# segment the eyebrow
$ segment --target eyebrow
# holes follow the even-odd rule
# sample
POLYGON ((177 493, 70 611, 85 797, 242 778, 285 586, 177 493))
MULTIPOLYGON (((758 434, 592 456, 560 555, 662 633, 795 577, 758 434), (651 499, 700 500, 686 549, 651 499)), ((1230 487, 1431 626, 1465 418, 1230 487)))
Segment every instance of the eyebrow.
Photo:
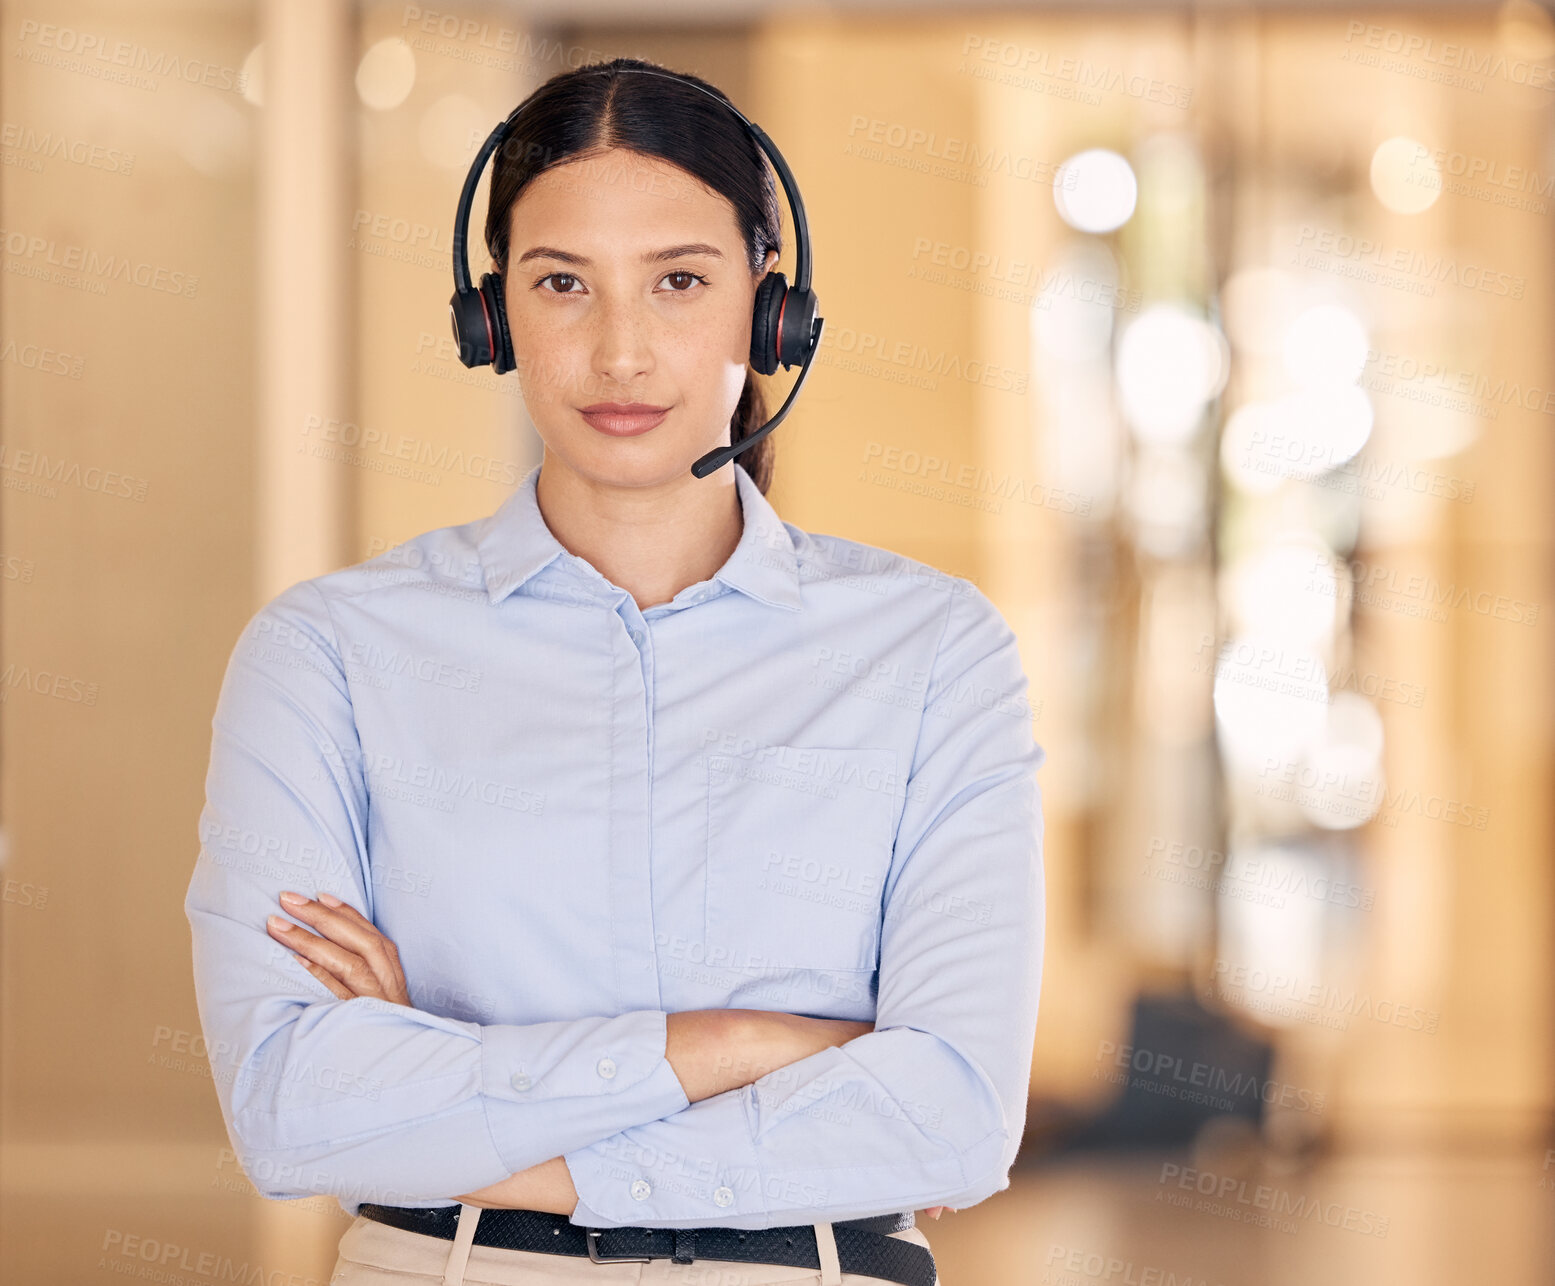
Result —
MULTIPOLYGON (((705 243, 688 243, 654 251, 645 252, 641 259, 645 263, 662 262, 688 256, 699 255, 722 259, 722 252, 715 246, 705 243)), ((515 261, 515 265, 520 265, 533 259, 549 258, 577 266, 590 266, 592 261, 583 256, 549 246, 536 246, 526 251, 515 261)))

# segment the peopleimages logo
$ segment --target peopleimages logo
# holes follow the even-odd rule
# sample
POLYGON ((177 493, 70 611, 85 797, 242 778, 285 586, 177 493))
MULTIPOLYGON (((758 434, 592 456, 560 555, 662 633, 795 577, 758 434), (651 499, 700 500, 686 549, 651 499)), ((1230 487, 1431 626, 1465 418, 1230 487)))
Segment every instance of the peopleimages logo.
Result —
POLYGON ((1217 959, 1212 965, 1213 984, 1233 995, 1244 1007, 1272 1012, 1271 1006, 1282 1004, 1291 1006, 1290 1016, 1298 1016, 1301 1010, 1326 1011, 1330 1016, 1344 1019, 1343 1024, 1330 1024, 1343 1028, 1350 1018, 1359 1017, 1428 1034, 1436 1033, 1440 1013, 1337 984, 1308 982, 1293 974, 1217 959))
POLYGON ((188 299, 195 298, 200 277, 170 266, 115 253, 105 254, 93 247, 72 243, 62 244, 51 237, 14 228, 0 229, 0 251, 5 257, 5 270, 18 276, 31 277, 91 294, 106 295, 111 283, 118 282, 188 299))
POLYGON ((987 361, 923 345, 910 338, 893 338, 844 326, 824 329, 817 360, 840 365, 857 373, 880 376, 894 382, 909 383, 914 381, 899 376, 915 376, 919 387, 935 388, 940 377, 1024 395, 1028 384, 1028 373, 987 361))
POLYGON ((1194 1276, 1177 1266, 1168 1269, 1158 1265, 1140 1264, 1134 1260, 1054 1243, 1046 1254, 1046 1267, 1040 1280, 1044 1286, 1083 1286, 1088 1281, 1100 1282, 1107 1286, 1223 1286, 1219 1281, 1194 1276))
POLYGON ((1003 174, 1013 178, 1072 190, 1078 184, 1078 172, 1072 168, 1060 172, 1060 165, 1049 160, 1021 154, 932 130, 855 113, 850 119, 845 155, 856 155, 864 159, 879 160, 891 155, 906 168, 950 178, 952 166, 984 187, 990 174, 1003 174))
POLYGON ((356 640, 346 646, 341 658, 348 667, 357 667, 373 686, 387 686, 388 679, 406 677, 461 691, 478 692, 483 674, 481 670, 464 666, 436 657, 418 655, 407 650, 380 647, 370 641, 356 640))
POLYGON ((1324 1094, 1273 1079, 1264 1079, 1244 1070, 1232 1071, 1203 1062, 1185 1060, 1178 1054, 1104 1040, 1100 1045, 1096 1061, 1103 1066, 1093 1071, 1093 1080, 1100 1077, 1188 1101, 1209 1103, 1225 1111, 1235 1110, 1237 1100, 1320 1114, 1325 1104, 1324 1094), (1106 1068, 1108 1064, 1123 1074, 1116 1075, 1106 1068))
POLYGON ((1327 705, 1333 692, 1353 691, 1377 700, 1384 700, 1418 708, 1424 704, 1426 687, 1369 671, 1362 671, 1352 664, 1338 667, 1330 674, 1320 657, 1311 653, 1245 637, 1217 641, 1215 636, 1204 632, 1201 636, 1192 672, 1215 674, 1217 681, 1238 682, 1292 696, 1305 696, 1327 705))
POLYGON ((1242 1222, 1267 1223, 1281 1231, 1295 1232, 1303 1221, 1381 1238, 1388 1235, 1390 1216, 1333 1201, 1327 1202, 1266 1184, 1254 1184, 1237 1175, 1223 1174, 1167 1162, 1159 1174, 1157 1198, 1173 1205, 1226 1215, 1242 1222), (1198 1199, 1183 1197, 1184 1193, 1194 1194, 1198 1199))
POLYGON ((94 78, 154 91, 162 84, 158 77, 241 94, 247 86, 242 69, 150 48, 132 41, 110 39, 101 35, 28 19, 23 21, 17 34, 15 56, 29 62, 87 75, 94 78))
POLYGON ((131 174, 136 154, 121 151, 117 148, 57 133, 53 130, 41 131, 20 122, 6 122, 0 125, 0 148, 11 154, 0 159, 7 164, 25 163, 23 167, 38 173, 44 169, 43 159, 60 160, 113 174, 131 174))
POLYGON ((1437 38, 1356 20, 1349 22, 1345 37, 1346 44, 1356 44, 1369 50, 1396 55, 1401 60, 1416 60, 1427 65, 1433 74, 1420 78, 1480 90, 1484 87, 1449 73, 1460 72, 1477 77, 1496 78, 1542 90, 1555 89, 1555 68, 1548 63, 1508 55, 1500 51, 1480 51, 1469 45, 1451 41, 1441 42, 1437 38))
MULTIPOLYGON (((1402 573, 1397 569, 1352 558, 1346 564, 1351 574, 1356 600, 1370 606, 1403 610, 1412 615, 1426 615, 1438 621, 1446 620, 1446 608, 1532 626, 1538 622, 1540 604, 1448 582, 1444 583, 1424 573, 1402 573)), ((1315 573, 1332 565, 1325 554, 1315 557, 1311 571, 1315 573)), ((1321 581, 1308 583, 1308 589, 1317 592, 1321 589, 1321 581)))
POLYGON ((1218 892, 1255 901, 1249 894, 1267 894, 1266 904, 1283 906, 1285 896, 1302 897, 1366 911, 1372 910, 1376 890, 1309 871, 1305 866, 1284 863, 1255 849, 1250 852, 1233 848, 1229 853, 1153 835, 1147 849, 1145 871, 1169 882, 1187 883, 1194 887, 1212 887, 1218 892), (1178 878, 1166 868, 1179 868, 1188 878, 1178 878), (1213 878, 1195 880, 1200 875, 1213 878))
POLYGON ((1487 829, 1490 809, 1411 787, 1389 788, 1380 773, 1352 773, 1340 767, 1323 765, 1266 755, 1258 768, 1257 794, 1307 807, 1321 808, 1337 816, 1349 816, 1364 821, 1375 815, 1381 824, 1396 826, 1403 815, 1413 815, 1429 820, 1481 830, 1487 829))
POLYGON ((932 498, 948 499, 954 495, 983 500, 983 506, 998 512, 1003 501, 1014 501, 1038 508, 1054 509, 1067 514, 1088 515, 1092 506, 1091 497, 1035 482, 1022 476, 875 441, 865 444, 864 464, 879 469, 866 468, 859 481, 894 477, 899 490, 917 491, 932 498))
POLYGON ((467 453, 460 448, 400 433, 389 433, 371 426, 311 414, 306 417, 299 449, 315 455, 386 472, 400 472, 419 481, 441 482, 440 470, 511 486, 516 485, 524 470, 520 463, 478 453, 467 453))
MULTIPOLYGON (((1399 277, 1414 277, 1429 285, 1444 284, 1519 300, 1524 298, 1526 277, 1459 260, 1454 253, 1421 250, 1360 237, 1342 230, 1302 223, 1296 242, 1297 255, 1311 254, 1356 264, 1383 274, 1391 273, 1399 277)), ((1360 274, 1340 274, 1357 276, 1362 280, 1393 284, 1385 278, 1360 274)), ((1304 259, 1298 259, 1309 266, 1317 266, 1304 259)))
POLYGON ((470 800, 523 813, 541 814, 544 808, 546 793, 433 764, 408 761, 384 752, 363 755, 362 768, 378 794, 429 805, 441 811, 454 812, 456 800, 470 800))
POLYGON ((1481 415, 1488 419, 1496 418, 1501 407, 1514 407, 1544 415, 1555 415, 1555 389, 1500 376, 1496 377, 1470 371, 1455 371, 1440 363, 1397 352, 1368 350, 1365 364, 1367 376, 1360 381, 1365 387, 1395 393, 1412 401, 1423 401, 1481 415), (1457 401, 1426 398, 1422 393, 1455 395, 1457 401), (1481 409, 1476 407, 1477 402, 1488 404, 1481 409))
POLYGON ((1036 90, 1091 105, 1100 105, 1102 93, 1120 93, 1128 97, 1185 110, 1191 104, 1192 88, 1154 77, 1125 71, 1040 47, 1023 46, 996 37, 968 34, 963 42, 961 73, 1019 88, 1036 90))

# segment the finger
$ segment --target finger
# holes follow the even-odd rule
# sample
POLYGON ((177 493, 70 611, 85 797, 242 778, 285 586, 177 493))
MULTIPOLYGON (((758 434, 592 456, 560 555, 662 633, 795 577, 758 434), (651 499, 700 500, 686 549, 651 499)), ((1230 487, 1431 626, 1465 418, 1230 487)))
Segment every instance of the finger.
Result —
POLYGON ((270 916, 267 922, 267 931, 292 954, 330 975, 352 994, 375 994, 376 978, 360 958, 331 942, 278 916, 270 916), (367 991, 359 990, 365 985, 367 991))
POLYGON ((384 949, 393 959, 398 960, 397 946, 392 939, 385 935, 360 911, 350 904, 340 900, 330 893, 321 891, 318 896, 318 901, 354 922, 365 931, 376 935, 381 939, 384 949))
POLYGON ((296 930, 304 937, 298 939, 286 927, 290 922, 275 916, 274 936, 290 945, 306 945, 307 954, 327 967, 357 995, 373 996, 413 1008, 395 944, 351 908, 351 914, 361 921, 365 938, 339 929, 343 919, 329 920, 330 908, 305 900, 293 912, 301 918, 319 919, 323 932, 315 936, 305 929, 296 930), (366 942, 368 946, 354 951, 340 940, 352 943, 366 942), (370 949, 375 942, 379 946, 377 951, 370 949))
POLYGON ((346 948, 367 963, 377 978, 380 988, 386 993, 393 992, 401 976, 396 955, 391 956, 385 946, 386 940, 372 924, 352 908, 349 916, 343 908, 338 910, 290 891, 281 893, 280 901, 285 910, 311 927, 322 936, 346 948))
MULTIPOLYGON (((393 992, 397 981, 402 979, 397 948, 393 942, 386 936, 358 909, 328 894, 321 894, 317 904, 321 916, 332 913, 339 918, 338 925, 351 925, 357 934, 342 944, 351 948, 372 966, 385 992, 393 992)), ((326 924, 323 929, 329 937, 326 924)))
POLYGON ((339 998, 344 999, 353 998, 353 994, 348 988, 325 969, 293 951, 293 958, 308 972, 317 979, 339 998))
POLYGON ((358 926, 372 940, 380 944, 386 963, 380 968, 374 968, 386 999, 409 1006, 408 989, 396 945, 393 940, 383 933, 358 909, 327 892, 320 891, 317 901, 358 926))
POLYGON ((318 895, 317 900, 332 910, 337 912, 370 931, 377 932, 376 928, 368 918, 354 906, 322 890, 318 895))
POLYGON ((329 940, 291 923, 278 916, 270 916, 267 922, 267 929, 271 936, 292 951, 305 957, 323 968, 350 990, 351 995, 374 996, 387 999, 377 975, 367 963, 354 953, 329 940))

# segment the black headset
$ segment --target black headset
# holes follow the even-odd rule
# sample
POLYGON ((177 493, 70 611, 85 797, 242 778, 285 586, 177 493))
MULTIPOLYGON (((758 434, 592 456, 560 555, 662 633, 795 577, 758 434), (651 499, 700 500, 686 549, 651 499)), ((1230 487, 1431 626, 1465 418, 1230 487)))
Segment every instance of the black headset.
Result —
MULTIPOLYGON (((796 275, 791 287, 781 271, 769 271, 756 289, 749 361, 753 369, 764 376, 802 362, 800 373, 782 406, 764 425, 737 444, 715 450, 695 461, 691 472, 702 479, 771 432, 786 415, 803 386, 822 335, 824 318, 817 314, 818 300, 811 287, 811 249, 804 205, 788 165, 766 133, 723 98, 701 85, 669 71, 614 67, 610 71, 660 75, 693 86, 733 112, 769 158, 783 186, 794 215, 796 247, 796 275)), ((468 221, 476 187, 488 159, 506 137, 530 99, 518 106, 489 136, 474 159, 459 199, 452 242, 455 291, 450 302, 452 329, 462 363, 470 368, 490 364, 499 375, 514 370, 516 365, 506 313, 501 273, 484 273, 478 288, 472 287, 466 252, 468 221)))

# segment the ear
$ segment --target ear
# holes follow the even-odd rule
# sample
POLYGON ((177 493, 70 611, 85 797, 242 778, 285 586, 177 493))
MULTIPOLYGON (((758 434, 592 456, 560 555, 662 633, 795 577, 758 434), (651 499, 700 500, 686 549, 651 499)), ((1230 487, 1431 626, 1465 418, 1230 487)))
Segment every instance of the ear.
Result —
POLYGON ((759 273, 757 274, 758 282, 769 272, 773 270, 779 258, 779 252, 774 249, 769 249, 765 257, 759 273))

